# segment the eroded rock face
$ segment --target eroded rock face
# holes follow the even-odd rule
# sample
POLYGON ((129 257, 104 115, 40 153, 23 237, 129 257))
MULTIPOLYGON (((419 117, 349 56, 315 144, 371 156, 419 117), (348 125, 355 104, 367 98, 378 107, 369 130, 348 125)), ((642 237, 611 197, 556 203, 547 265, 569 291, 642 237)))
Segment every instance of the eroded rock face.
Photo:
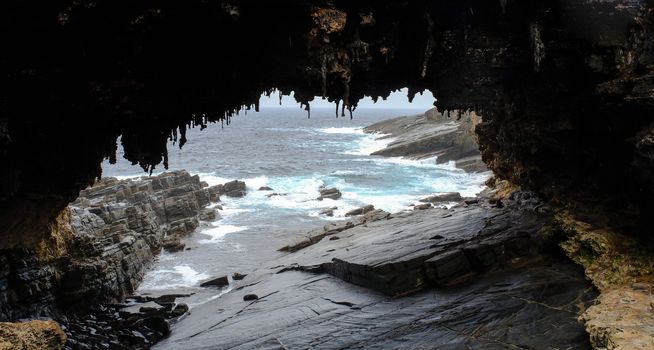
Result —
POLYGON ((472 172, 486 171, 487 169, 481 158, 479 150, 475 128, 481 121, 481 117, 472 112, 455 111, 451 112, 439 113, 437 109, 431 109, 422 115, 406 116, 383 121, 366 127, 365 132, 386 134, 394 140, 384 149, 374 152, 373 155, 392 156, 399 156, 417 159, 435 157, 438 164, 454 161, 456 167, 472 172))
POLYGON ((427 88, 436 94, 440 111, 473 110, 485 119, 476 127, 483 160, 498 176, 561 200, 587 206, 590 199, 599 198, 601 203, 627 202, 634 209, 619 213, 625 229, 649 223, 644 213, 652 212, 653 175, 652 128, 654 77, 652 3, 638 0, 593 1, 421 1, 251 1, 209 2, 197 0, 160 4, 98 0, 89 5, 84 2, 60 3, 44 8, 28 4, 9 8, 0 23, 3 33, 21 33, 8 39, 2 54, 3 78, 0 125, 0 248, 31 247, 45 234, 48 223, 99 175, 102 158, 115 159, 117 135, 122 135, 125 157, 149 170, 167 159, 166 141, 171 138, 183 145, 188 125, 204 127, 209 121, 226 121, 240 106, 256 107, 259 95, 276 87, 285 93, 295 91, 297 100, 309 109, 309 100, 318 95, 338 103, 337 114, 353 109, 362 96, 386 97, 392 89, 409 86, 410 96, 427 88))
POLYGON ((22 317, 57 315, 62 311, 71 311, 105 301, 118 299, 131 293, 138 285, 146 268, 163 247, 183 246, 181 239, 196 229, 211 198, 218 199, 219 193, 214 193, 196 176, 192 176, 183 170, 153 177, 131 180, 104 179, 94 186, 82 191, 80 197, 64 211, 50 228, 51 234, 33 250, 27 249, 4 250, 0 256, 3 269, 0 275, 0 319, 11 320, 22 317))

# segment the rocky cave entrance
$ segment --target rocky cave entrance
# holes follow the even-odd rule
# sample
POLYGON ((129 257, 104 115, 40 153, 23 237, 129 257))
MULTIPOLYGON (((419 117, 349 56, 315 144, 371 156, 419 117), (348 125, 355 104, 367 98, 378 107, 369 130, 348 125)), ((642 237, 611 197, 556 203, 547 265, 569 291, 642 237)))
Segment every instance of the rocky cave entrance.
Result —
MULTIPOLYGON (((509 227, 535 231, 583 267, 588 278, 601 293, 594 307, 582 317, 594 347, 631 342, 622 330, 628 328, 648 345, 653 335, 645 329, 651 323, 652 245, 651 239, 654 154, 654 76, 653 11, 651 2, 627 0, 607 2, 569 1, 315 1, 301 0, 260 2, 251 0, 166 2, 97 0, 56 3, 45 7, 11 2, 0 19, 3 33, 20 33, 8 36, 0 61, 4 78, 0 86, 0 246, 5 254, 3 291, 28 298, 39 309, 31 314, 49 314, 63 290, 74 291, 81 278, 103 270, 89 265, 64 278, 60 269, 70 265, 72 253, 83 246, 92 250, 94 240, 67 240, 68 205, 101 176, 103 159, 115 160, 119 135, 127 160, 149 171, 168 162, 167 140, 186 143, 188 126, 204 127, 210 122, 229 122, 237 110, 258 108, 260 95, 276 87, 305 106, 317 95, 340 105, 340 114, 348 114, 365 95, 383 97, 404 86, 409 97, 427 89, 435 93, 437 109, 445 114, 473 113, 484 117, 474 125, 482 158, 497 180, 491 183, 498 198, 488 198, 459 209, 453 218, 470 215, 486 223, 485 213, 499 211, 509 227), (606 321, 626 314, 635 315, 642 322, 629 326, 606 321), (514 218, 526 208, 537 217, 514 218), (635 300, 628 308, 619 301, 635 300), (546 202, 541 206, 533 194, 546 202), (546 223, 538 215, 547 214, 546 223)), ((491 241, 482 248, 462 246, 463 252, 430 256, 424 270, 437 275, 439 266, 456 266, 462 269, 445 269, 454 276, 479 267, 491 241)), ((284 273, 317 272, 352 281, 352 260, 337 259, 315 271, 306 264, 293 265, 284 273)), ((538 252, 548 244, 509 234, 513 253, 538 252)), ((376 287, 389 281, 372 273, 378 280, 362 279, 358 284, 376 287)), ((8 296, 4 313, 22 313, 8 296)), ((439 233, 429 237, 429 246, 440 249, 433 237, 453 238, 439 233)), ((191 329, 170 342, 196 337, 191 329)), ((406 274, 393 288, 419 275, 406 274)), ((544 271, 531 271, 535 281, 542 280, 544 271)), ((192 190, 196 180, 180 175, 192 190)), ((335 249, 346 240, 325 241, 335 249)), ((412 225, 413 219, 395 218, 403 225, 412 225)), ((440 224, 458 227, 448 216, 440 224)), ((358 226, 347 228, 348 232, 366 231, 358 226)), ((325 238, 315 231, 308 240, 325 238)), ((329 304, 347 306, 330 297, 329 304)), ((301 255, 318 248, 311 244, 301 255)))

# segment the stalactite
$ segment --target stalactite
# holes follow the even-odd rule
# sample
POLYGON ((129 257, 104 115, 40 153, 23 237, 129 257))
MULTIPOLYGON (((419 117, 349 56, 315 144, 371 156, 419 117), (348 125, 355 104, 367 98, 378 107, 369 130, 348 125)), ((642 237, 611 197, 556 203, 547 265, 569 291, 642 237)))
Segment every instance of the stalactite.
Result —
POLYGON ((324 98, 327 94, 327 87, 326 89, 327 82, 327 78, 326 67, 327 57, 326 55, 322 55, 321 76, 322 97, 324 98))
POLYGON ((429 12, 425 12, 424 17, 427 27, 426 29, 427 33, 427 40, 423 56, 423 61, 420 70, 420 75, 422 79, 426 78, 428 65, 432 54, 435 43, 433 36, 433 32, 434 22, 429 12))
POLYGON ((534 72, 539 72, 541 68, 542 61, 545 56, 545 46, 542 40, 541 34, 542 30, 541 25, 537 23, 531 23, 530 28, 531 44, 533 52, 533 66, 534 72))
POLYGON ((339 99, 336 99, 335 104, 336 104, 336 108, 335 113, 337 119, 339 115, 338 114, 339 105, 340 101, 339 99))

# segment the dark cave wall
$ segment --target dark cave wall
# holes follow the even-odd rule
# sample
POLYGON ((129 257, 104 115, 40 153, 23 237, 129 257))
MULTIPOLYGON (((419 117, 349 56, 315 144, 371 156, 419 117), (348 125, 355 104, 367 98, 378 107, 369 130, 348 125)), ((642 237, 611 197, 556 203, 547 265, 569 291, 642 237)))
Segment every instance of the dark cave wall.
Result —
POLYGON ((651 176, 654 163, 654 84, 651 1, 622 0, 608 1, 480 1, 360 1, 256 0, 224 1, 87 0, 50 2, 45 6, 27 1, 9 1, 0 12, 0 26, 6 48, 0 55, 3 78, 0 87, 0 247, 31 246, 47 233, 46 223, 100 174, 101 159, 114 158, 120 134, 126 158, 147 170, 166 162, 166 141, 171 139, 183 145, 185 128, 214 121, 225 122, 243 106, 255 109, 259 95, 276 87, 285 93, 295 91, 297 100, 305 106, 316 95, 338 103, 337 114, 347 116, 362 96, 386 97, 393 89, 409 86, 410 95, 428 88, 436 94, 440 110, 474 110, 485 118, 477 130, 483 157, 495 174, 561 202, 582 208, 607 208, 627 230, 641 231, 648 213, 654 212, 648 199, 654 192, 651 176))

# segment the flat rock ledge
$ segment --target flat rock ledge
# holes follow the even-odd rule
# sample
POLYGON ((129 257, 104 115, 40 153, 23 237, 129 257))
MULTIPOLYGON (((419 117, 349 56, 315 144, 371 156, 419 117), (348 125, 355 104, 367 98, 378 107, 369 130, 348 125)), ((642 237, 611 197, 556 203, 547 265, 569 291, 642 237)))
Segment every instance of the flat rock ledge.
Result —
POLYGON ((533 194, 523 193, 503 202, 501 208, 483 198, 448 209, 435 208, 395 214, 374 211, 345 222, 331 224, 304 235, 299 241, 284 248, 287 253, 251 272, 241 281, 235 281, 231 291, 193 311, 184 321, 177 324, 170 336, 157 345, 162 349, 192 348, 210 344, 218 348, 252 349, 273 348, 431 348, 448 349, 476 348, 493 349, 518 348, 589 348, 589 338, 578 318, 598 294, 585 278, 579 266, 561 257, 556 245, 540 235, 541 230, 550 223, 550 218, 533 194))

